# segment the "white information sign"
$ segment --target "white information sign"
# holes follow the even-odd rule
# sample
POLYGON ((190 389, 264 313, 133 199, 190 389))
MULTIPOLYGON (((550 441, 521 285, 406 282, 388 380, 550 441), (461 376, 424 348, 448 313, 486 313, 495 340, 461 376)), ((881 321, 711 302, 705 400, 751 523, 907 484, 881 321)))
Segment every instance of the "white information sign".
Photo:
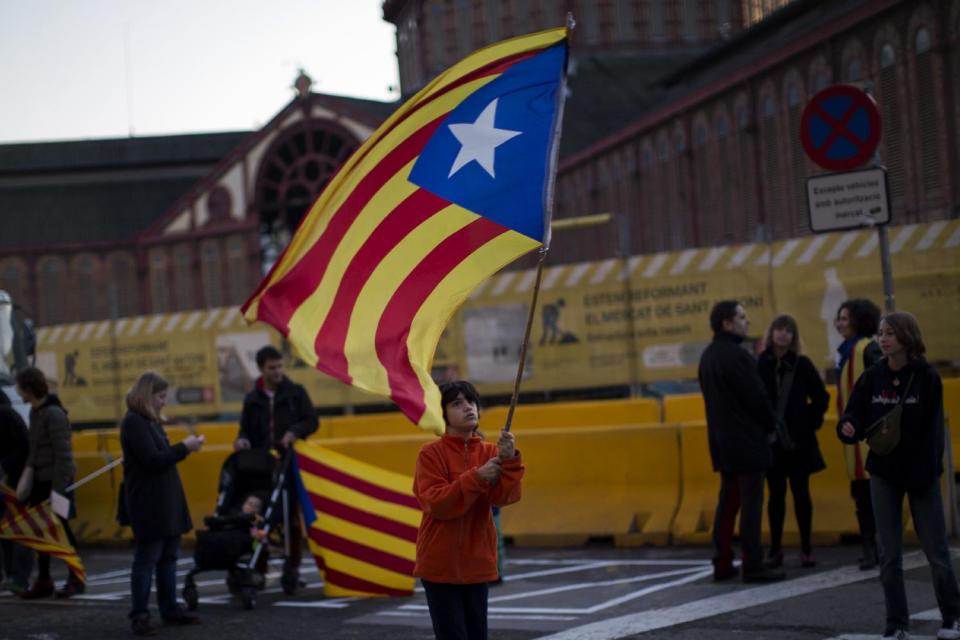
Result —
POLYGON ((810 225, 812 232, 827 232, 886 224, 890 222, 889 200, 886 170, 882 168, 870 169, 811 177, 807 179, 807 197, 810 225))

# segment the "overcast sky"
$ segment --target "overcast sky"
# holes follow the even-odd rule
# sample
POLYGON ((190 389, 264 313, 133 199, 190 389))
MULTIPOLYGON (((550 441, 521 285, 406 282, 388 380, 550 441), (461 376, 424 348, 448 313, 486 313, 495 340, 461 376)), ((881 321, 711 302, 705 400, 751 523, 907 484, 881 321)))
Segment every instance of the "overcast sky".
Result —
POLYGON ((381 0, 0 0, 0 142, 34 141, 257 129, 275 115, 294 95, 291 87, 300 66, 314 79, 314 91, 394 101, 390 87, 398 87, 394 26, 382 20, 381 0))

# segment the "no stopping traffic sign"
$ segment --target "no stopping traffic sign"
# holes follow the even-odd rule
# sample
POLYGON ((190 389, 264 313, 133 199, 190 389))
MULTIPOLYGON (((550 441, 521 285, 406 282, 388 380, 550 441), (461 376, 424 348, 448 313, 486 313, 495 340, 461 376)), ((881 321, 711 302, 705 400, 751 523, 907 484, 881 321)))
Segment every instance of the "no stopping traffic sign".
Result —
POLYGON ((870 160, 880 140, 881 130, 880 116, 876 103, 869 94, 852 85, 835 85, 826 88, 816 94, 807 105, 802 115, 800 136, 805 152, 817 164, 830 171, 847 171, 858 167, 870 160))

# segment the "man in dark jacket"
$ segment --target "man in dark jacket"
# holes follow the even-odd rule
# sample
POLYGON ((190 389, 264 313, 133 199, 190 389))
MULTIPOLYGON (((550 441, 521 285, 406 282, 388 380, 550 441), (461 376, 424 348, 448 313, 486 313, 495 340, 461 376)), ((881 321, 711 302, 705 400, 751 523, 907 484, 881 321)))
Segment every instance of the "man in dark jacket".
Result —
POLYGON ((699 368, 699 382, 705 400, 709 446, 714 471, 721 473, 721 485, 713 532, 716 554, 714 558, 714 579, 721 580, 736 576, 732 540, 737 512, 740 511, 740 532, 743 555, 742 576, 745 582, 783 579, 784 573, 764 568, 761 538, 764 482, 764 472, 772 466, 772 452, 770 444, 775 432, 775 415, 758 374, 754 357, 740 346, 749 329, 749 322, 743 308, 736 300, 718 302, 711 311, 710 320, 714 338, 701 357, 699 368))
MULTIPOLYGON (((12 488, 16 488, 27 459, 29 448, 28 431, 25 423, 20 415, 13 407, 8 396, 0 389, 0 480, 12 488)), ((33 563, 33 554, 31 550, 21 545, 5 539, 0 544, 0 564, 7 577, 0 586, 0 590, 8 590, 18 595, 26 591, 33 563)), ((2 504, 0 504, 0 513, 2 513, 2 504)))
MULTIPOLYGON (((306 391, 302 386, 291 381, 284 375, 282 354, 272 346, 268 345, 260 349, 255 356, 261 376, 257 381, 254 389, 245 396, 238 436, 234 443, 234 449, 287 449, 298 438, 304 439, 318 429, 318 421, 315 409, 306 391)), ((302 536, 299 503, 293 490, 292 476, 288 474, 289 518, 291 529, 289 537, 289 554, 284 567, 282 582, 285 592, 292 593, 298 584, 302 536)))

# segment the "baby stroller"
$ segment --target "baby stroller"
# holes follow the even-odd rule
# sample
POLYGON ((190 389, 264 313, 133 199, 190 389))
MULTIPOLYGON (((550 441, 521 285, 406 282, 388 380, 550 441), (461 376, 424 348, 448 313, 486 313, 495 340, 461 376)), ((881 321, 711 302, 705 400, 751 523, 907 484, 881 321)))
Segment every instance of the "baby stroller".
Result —
MULTIPOLYGON (((249 610, 255 606, 257 591, 265 586, 268 547, 270 543, 282 544, 286 557, 289 547, 289 493, 285 488, 290 469, 291 449, 279 460, 267 450, 244 449, 234 452, 225 460, 220 474, 217 506, 214 515, 203 518, 207 530, 198 530, 195 551, 194 568, 186 575, 182 595, 189 610, 197 609, 199 598, 195 575, 203 571, 227 570, 226 584, 231 593, 238 596, 243 609, 249 610), (240 508, 245 498, 251 494, 269 496, 262 519, 251 513, 241 513, 240 508), (254 525, 262 530, 257 543, 250 530, 254 525)), ((297 587, 297 576, 289 573, 286 567, 280 583, 285 594, 292 595, 297 587)))

